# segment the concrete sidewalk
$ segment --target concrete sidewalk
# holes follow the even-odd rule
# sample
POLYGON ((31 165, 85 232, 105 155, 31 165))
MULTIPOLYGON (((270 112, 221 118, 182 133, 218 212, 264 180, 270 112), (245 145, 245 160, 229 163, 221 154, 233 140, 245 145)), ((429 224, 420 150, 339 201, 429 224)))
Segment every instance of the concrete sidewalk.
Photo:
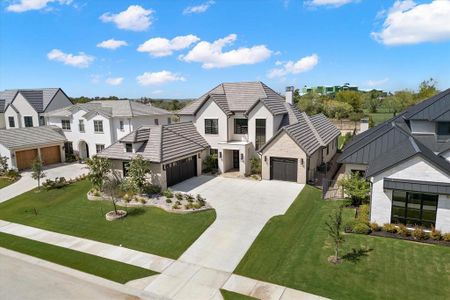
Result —
MULTIPOLYGON (((31 171, 25 171, 21 173, 22 177, 16 182, 4 188, 0 189, 0 203, 6 201, 26 192, 31 190, 37 187, 37 181, 31 178, 31 171)), ((72 164, 65 164, 53 165, 45 168, 44 172, 46 176, 43 180, 49 179, 53 179, 57 177, 65 177, 67 180, 75 178, 88 172, 85 165, 77 163, 72 164)))

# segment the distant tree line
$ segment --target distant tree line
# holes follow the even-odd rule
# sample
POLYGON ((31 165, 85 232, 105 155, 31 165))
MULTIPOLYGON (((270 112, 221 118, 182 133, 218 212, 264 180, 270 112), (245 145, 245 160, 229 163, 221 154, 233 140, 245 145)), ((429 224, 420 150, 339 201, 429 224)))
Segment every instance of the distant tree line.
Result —
POLYGON ((294 91, 294 101, 300 109, 310 115, 322 113, 331 118, 340 119, 346 118, 356 121, 362 119, 367 113, 376 113, 381 110, 391 113, 395 115, 409 107, 418 103, 438 93, 437 82, 432 78, 422 82, 419 87, 417 92, 410 90, 402 90, 391 93, 387 93, 379 90, 363 91, 351 91, 347 90, 338 92, 334 94, 323 95, 312 92, 300 96, 299 90, 294 91))
POLYGON ((71 97, 71 99, 74 104, 81 103, 87 103, 91 101, 102 100, 132 100, 146 104, 150 104, 153 106, 167 110, 171 111, 175 111, 179 110, 183 108, 190 103, 191 103, 192 99, 155 99, 144 97, 138 99, 120 98, 116 96, 102 97, 88 97, 82 96, 80 97, 71 97))

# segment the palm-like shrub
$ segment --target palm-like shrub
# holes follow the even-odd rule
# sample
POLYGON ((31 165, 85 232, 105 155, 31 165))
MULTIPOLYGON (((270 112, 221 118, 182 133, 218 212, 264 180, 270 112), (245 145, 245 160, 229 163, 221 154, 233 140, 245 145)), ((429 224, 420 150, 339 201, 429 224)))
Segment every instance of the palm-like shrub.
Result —
POLYGON ((86 163, 89 169, 88 178, 91 182, 94 188, 99 189, 97 190, 103 191, 103 187, 105 182, 108 178, 111 171, 111 162, 106 158, 95 156, 87 160, 86 163))

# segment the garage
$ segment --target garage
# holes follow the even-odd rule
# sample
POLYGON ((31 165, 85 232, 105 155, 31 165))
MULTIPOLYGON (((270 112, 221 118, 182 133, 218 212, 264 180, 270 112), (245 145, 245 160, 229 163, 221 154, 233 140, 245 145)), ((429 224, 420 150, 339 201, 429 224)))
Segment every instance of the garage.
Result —
POLYGON ((275 157, 271 157, 270 162, 270 179, 273 180, 291 181, 296 182, 297 180, 297 159, 275 157))
POLYGON ((38 150, 36 149, 31 149, 29 150, 17 151, 16 154, 17 169, 19 170, 28 169, 32 167, 33 162, 38 156, 38 150))
POLYGON ((44 165, 56 164, 61 162, 61 158, 60 147, 58 146, 54 146, 50 147, 40 148, 41 156, 44 165))
POLYGON ((171 186, 188 179, 197 175, 197 156, 194 156, 184 159, 173 162, 165 165, 167 182, 167 186, 171 186))

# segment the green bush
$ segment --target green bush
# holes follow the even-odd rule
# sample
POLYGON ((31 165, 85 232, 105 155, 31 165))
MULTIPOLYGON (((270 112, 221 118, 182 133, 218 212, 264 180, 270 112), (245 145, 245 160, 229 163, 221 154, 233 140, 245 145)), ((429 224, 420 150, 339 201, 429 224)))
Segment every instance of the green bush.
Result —
POLYGON ((360 223, 357 219, 353 219, 349 221, 344 225, 344 231, 348 233, 353 232, 353 228, 357 225, 356 224, 360 223))
POLYGON ((166 199, 166 203, 172 203, 172 200, 170 199, 166 199))
POLYGON ((169 199, 173 198, 174 194, 173 196, 173 191, 169 188, 167 189, 163 192, 163 196, 169 199))
POLYGON ((68 185, 68 183, 64 177, 56 177, 55 180, 48 179, 41 185, 47 190, 49 190, 57 188, 61 188, 67 185, 68 185))
POLYGON ((159 194, 161 191, 161 187, 157 185, 145 185, 144 188, 144 193, 148 195, 149 196, 151 196, 159 194))
POLYGON ((358 211, 358 217, 357 219, 361 222, 368 224, 369 224, 369 218, 370 208, 368 204, 363 204, 365 205, 360 205, 358 211))
POLYGON ((11 180, 15 181, 16 180, 20 177, 21 177, 18 171, 13 169, 11 169, 6 172, 6 176, 11 180))
POLYGON ((438 229, 437 231, 433 225, 431 232, 430 231, 429 235, 432 240, 436 240, 437 241, 441 239, 442 237, 441 233, 438 229))
POLYGON ((185 198, 188 202, 192 203, 194 200, 195 199, 193 195, 189 194, 187 194, 186 193, 185 198))
POLYGON ((262 163, 260 158, 258 157, 254 157, 250 159, 251 169, 251 174, 261 175, 262 167, 262 163))
POLYGON ((401 235, 402 236, 406 237, 410 235, 410 230, 403 224, 398 224, 397 227, 397 233, 401 235))
POLYGON ((374 223, 370 223, 370 225, 369 225, 371 229, 372 232, 380 231, 381 229, 381 228, 378 224, 373 222, 374 223))
POLYGON ((445 233, 442 237, 444 241, 449 242, 450 242, 450 233, 445 233))
POLYGON ((179 209, 180 207, 180 205, 176 203, 172 205, 172 208, 175 209, 179 209))
POLYGON ((175 195, 176 199, 180 201, 183 200, 183 194, 181 193, 176 193, 175 195))
POLYGON ((369 226, 366 223, 360 222, 354 225, 352 232, 360 234, 369 234, 371 230, 369 226))
POLYGON ((383 231, 391 233, 395 233, 397 232, 397 228, 394 224, 386 223, 384 224, 383 225, 383 231))
POLYGON ((428 236, 421 226, 415 226, 413 231, 412 232, 412 236, 417 240, 424 240, 428 238, 428 236))

